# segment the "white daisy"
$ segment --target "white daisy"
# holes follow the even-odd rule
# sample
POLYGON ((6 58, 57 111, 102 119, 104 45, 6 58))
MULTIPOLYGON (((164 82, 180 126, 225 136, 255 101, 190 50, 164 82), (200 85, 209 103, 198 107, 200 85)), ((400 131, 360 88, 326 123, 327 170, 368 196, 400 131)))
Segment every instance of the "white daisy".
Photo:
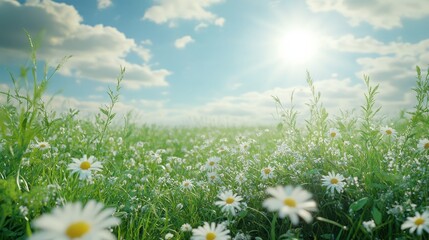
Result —
POLYGON ((401 225, 401 230, 405 229, 410 228, 409 232, 412 233, 417 230, 417 235, 422 235, 424 229, 428 234, 429 232, 429 211, 426 211, 421 214, 417 212, 416 212, 414 217, 408 217, 406 221, 401 225))
POLYGON ((46 150, 50 148, 50 144, 47 142, 43 141, 41 142, 37 142, 34 146, 40 150, 46 150))
POLYGON ((262 169, 261 170, 261 175, 262 179, 267 179, 272 178, 274 177, 274 173, 273 172, 274 170, 275 169, 269 166, 267 167, 266 167, 262 169))
POLYGON ((381 134, 385 136, 387 136, 394 137, 396 134, 396 130, 390 127, 384 126, 386 127, 382 127, 380 130, 381 134))
POLYGON ((341 135, 339 131, 337 130, 339 129, 334 128, 330 128, 328 132, 328 138, 333 138, 331 139, 340 138, 341 136, 341 135))
POLYGON ((102 163, 97 161, 96 160, 94 156, 90 156, 88 159, 86 155, 84 155, 81 159, 73 158, 72 157, 73 163, 68 165, 68 170, 72 170, 71 174, 78 173, 79 173, 79 179, 91 179, 92 175, 92 171, 96 172, 97 171, 101 171, 102 169, 102 163))
POLYGON ((56 208, 49 214, 45 214, 33 221, 33 226, 39 230, 28 239, 33 240, 55 240, 59 239, 68 240, 74 239, 87 240, 116 239, 108 228, 119 225, 120 221, 118 218, 112 216, 116 209, 109 208, 103 210, 104 205, 93 200, 90 200, 83 208, 81 202, 66 204, 65 206, 56 208))
POLYGON ((205 166, 206 170, 213 170, 217 168, 218 167, 218 163, 221 159, 218 157, 209 157, 207 161, 205 166))
POLYGON ((192 180, 189 180, 187 179, 183 181, 181 185, 182 188, 185 189, 192 189, 194 186, 192 180))
POLYGON ((293 224, 296 225, 300 222, 298 216, 302 217, 309 224, 312 220, 312 216, 308 211, 317 211, 316 202, 310 198, 312 198, 312 194, 298 186, 295 188, 291 186, 281 187, 283 186, 278 186, 275 188, 268 188, 266 192, 270 194, 274 197, 266 199, 262 205, 270 211, 274 212, 278 211, 280 218, 285 218, 283 217, 288 216, 293 224))
POLYGON ((240 201, 244 199, 242 197, 235 194, 230 190, 228 190, 219 194, 218 197, 222 201, 216 201, 215 204, 216 205, 221 207, 222 212, 227 213, 229 213, 233 216, 237 215, 236 214, 236 210, 239 211, 241 210, 240 201))
POLYGON ((329 171, 328 176, 322 176, 322 186, 326 186, 328 191, 330 190, 333 195, 335 190, 336 191, 339 193, 341 193, 342 192, 345 185, 344 179, 345 180, 344 176, 340 174, 335 174, 334 172, 330 172, 329 171))
POLYGON ((229 150, 229 148, 227 146, 223 145, 217 148, 217 153, 220 154, 224 152, 228 152, 229 150))
POLYGON ((220 179, 217 173, 215 172, 209 172, 207 173, 208 181, 213 183, 216 182, 220 181, 220 179))
POLYGON ((429 150, 429 140, 426 138, 419 140, 418 146, 417 144, 418 149, 423 150, 421 151, 429 150))
POLYGON ((182 232, 188 232, 192 231, 192 228, 190 224, 186 223, 182 225, 180 229, 182 232))
POLYGON ((225 225, 221 224, 216 225, 216 223, 210 223, 205 222, 204 225, 192 230, 193 234, 191 238, 191 240, 229 240, 230 238, 229 234, 230 230, 226 229, 225 225))

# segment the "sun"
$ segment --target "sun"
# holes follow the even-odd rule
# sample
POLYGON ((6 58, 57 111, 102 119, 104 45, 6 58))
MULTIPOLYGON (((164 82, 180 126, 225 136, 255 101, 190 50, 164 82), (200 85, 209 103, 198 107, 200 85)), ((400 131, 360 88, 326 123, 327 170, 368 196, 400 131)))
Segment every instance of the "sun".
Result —
POLYGON ((319 47, 317 34, 312 31, 300 29, 292 30, 287 32, 278 38, 277 44, 277 48, 278 58, 285 62, 289 64, 304 64, 314 60, 317 56, 318 49, 319 47))

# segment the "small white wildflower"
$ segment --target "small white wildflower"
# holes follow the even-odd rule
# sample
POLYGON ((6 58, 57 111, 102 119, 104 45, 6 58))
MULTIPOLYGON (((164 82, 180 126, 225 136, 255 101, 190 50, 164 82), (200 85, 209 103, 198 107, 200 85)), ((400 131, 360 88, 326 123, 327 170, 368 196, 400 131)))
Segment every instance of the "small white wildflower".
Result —
POLYGON ((330 128, 328 132, 328 138, 333 138, 331 139, 340 138, 341 136, 341 135, 339 131, 337 130, 339 129, 334 128, 330 128))
POLYGON ((27 216, 29 211, 27 207, 25 206, 20 206, 19 209, 20 213, 25 217, 27 216))
POLYGON ((364 227, 367 232, 372 232, 372 231, 376 226, 375 222, 373 221, 375 220, 369 220, 371 221, 366 221, 362 222, 363 227, 364 227))
POLYGON ((35 145, 35 147, 39 149, 40 150, 46 150, 51 148, 50 144, 47 142, 43 141, 41 142, 37 142, 35 145))
POLYGON ((184 180, 181 184, 181 187, 184 189, 188 189, 188 190, 193 188, 194 186, 192 180, 189 180, 188 179, 184 180))
POLYGON ((213 170, 217 168, 219 164, 218 163, 221 159, 218 157, 209 157, 207 161, 205 166, 206 170, 213 170))
POLYGON ((220 179, 217 173, 215 172, 208 172, 207 175, 209 182, 213 183, 216 182, 220 181, 220 179))
POLYGON ((180 229, 182 232, 188 232, 192 231, 192 228, 190 224, 188 223, 186 223, 182 225, 180 229))
POLYGON ((183 204, 182 203, 178 203, 176 206, 176 209, 180 210, 183 209, 183 204))
POLYGON ((380 131, 383 136, 387 136, 394 137, 396 134, 396 130, 390 127, 384 126, 386 127, 382 127, 380 130, 380 131))
POLYGON ((273 178, 274 176, 273 170, 274 172, 274 170, 275 169, 270 166, 266 167, 262 169, 261 170, 261 175, 262 179, 266 179, 273 178))
POLYGON ((174 236, 172 233, 167 233, 164 238, 166 240, 172 239, 174 236))
POLYGON ((235 177, 236 182, 240 184, 244 183, 247 179, 244 175, 244 174, 241 173, 239 174, 235 177))

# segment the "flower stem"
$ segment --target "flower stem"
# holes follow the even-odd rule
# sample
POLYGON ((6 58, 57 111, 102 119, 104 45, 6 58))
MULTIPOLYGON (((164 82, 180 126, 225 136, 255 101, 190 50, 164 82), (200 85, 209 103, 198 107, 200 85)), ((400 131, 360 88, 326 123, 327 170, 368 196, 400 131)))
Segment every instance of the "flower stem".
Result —
POLYGON ((271 222, 271 229, 270 234, 271 240, 276 240, 275 228, 277 219, 277 215, 279 214, 275 213, 273 216, 273 218, 271 222))

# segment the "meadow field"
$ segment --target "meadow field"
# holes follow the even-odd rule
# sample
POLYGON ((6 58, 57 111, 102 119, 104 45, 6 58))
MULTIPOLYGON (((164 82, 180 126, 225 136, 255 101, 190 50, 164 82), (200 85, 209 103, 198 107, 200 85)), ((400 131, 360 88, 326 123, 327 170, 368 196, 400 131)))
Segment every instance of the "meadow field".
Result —
POLYGON ((49 82, 54 75, 46 72, 43 78, 37 79, 36 56, 33 51, 31 66, 18 77, 12 73, 10 80, 14 87, 2 94, 0 117, 0 239, 207 239, 409 239, 429 239, 429 73, 416 68, 415 107, 409 111, 398 112, 396 119, 387 119, 380 114, 376 100, 379 89, 365 76, 367 92, 362 98, 365 102, 359 109, 336 116, 329 115, 323 105, 309 75, 307 81, 314 97, 308 101, 309 114, 303 122, 293 105, 293 95, 289 104, 282 103, 277 97, 273 96, 273 113, 277 109, 279 122, 276 126, 234 127, 207 126, 191 127, 167 127, 137 124, 126 118, 119 124, 115 123, 115 105, 119 100, 122 79, 127 70, 122 69, 115 85, 108 92, 111 101, 100 107, 98 114, 88 121, 79 116, 79 108, 65 113, 52 112, 43 97, 49 82), (25 80, 31 88, 27 89, 20 87, 25 80))

